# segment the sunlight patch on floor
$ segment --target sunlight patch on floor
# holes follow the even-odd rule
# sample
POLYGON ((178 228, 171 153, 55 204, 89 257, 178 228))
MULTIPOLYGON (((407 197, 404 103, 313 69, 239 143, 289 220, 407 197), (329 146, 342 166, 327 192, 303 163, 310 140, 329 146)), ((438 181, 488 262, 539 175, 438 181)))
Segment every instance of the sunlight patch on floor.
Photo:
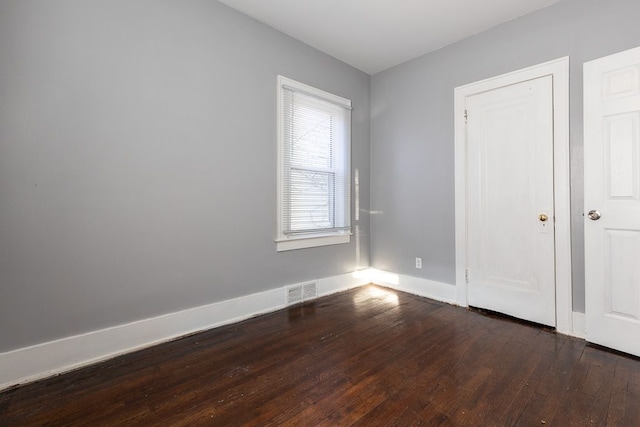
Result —
POLYGON ((380 300, 386 304, 394 305, 395 306, 399 305, 399 301, 397 293, 393 291, 380 288, 372 286, 367 286, 359 289, 354 296, 354 302, 357 306, 359 302, 363 302, 372 299, 376 299, 380 300))

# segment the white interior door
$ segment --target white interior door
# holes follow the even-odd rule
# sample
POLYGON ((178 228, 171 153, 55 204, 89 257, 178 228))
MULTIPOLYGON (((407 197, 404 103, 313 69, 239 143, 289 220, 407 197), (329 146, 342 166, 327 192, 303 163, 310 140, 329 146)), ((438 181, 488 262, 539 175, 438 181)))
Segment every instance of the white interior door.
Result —
POLYGON ((585 253, 586 275, 586 332, 588 341, 640 356, 640 48, 630 50, 584 64, 584 136, 585 176, 585 253))
POLYGON ((542 324, 555 326, 555 252, 554 248, 553 107, 552 76, 546 76, 466 97, 467 123, 467 258, 468 278, 467 295, 469 305, 489 309, 542 324))

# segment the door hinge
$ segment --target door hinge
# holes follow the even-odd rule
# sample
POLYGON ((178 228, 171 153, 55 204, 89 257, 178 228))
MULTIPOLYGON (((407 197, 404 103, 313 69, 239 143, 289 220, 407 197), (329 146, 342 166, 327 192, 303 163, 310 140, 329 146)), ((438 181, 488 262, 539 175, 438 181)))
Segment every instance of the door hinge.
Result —
POLYGON ((469 270, 467 269, 465 269, 465 283, 468 284, 469 282, 469 270))
POLYGON ((469 122, 468 121, 468 112, 466 108, 464 111, 464 115, 465 123, 469 122))

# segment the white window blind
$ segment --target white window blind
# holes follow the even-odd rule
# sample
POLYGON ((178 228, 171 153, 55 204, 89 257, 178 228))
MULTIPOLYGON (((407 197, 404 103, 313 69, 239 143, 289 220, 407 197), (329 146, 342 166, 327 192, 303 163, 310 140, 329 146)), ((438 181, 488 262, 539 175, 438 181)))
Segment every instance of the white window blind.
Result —
POLYGON ((279 92, 281 97, 280 150, 281 184, 280 205, 280 239, 292 239, 327 235, 350 234, 350 169, 351 109, 349 101, 287 79, 279 79, 279 92))

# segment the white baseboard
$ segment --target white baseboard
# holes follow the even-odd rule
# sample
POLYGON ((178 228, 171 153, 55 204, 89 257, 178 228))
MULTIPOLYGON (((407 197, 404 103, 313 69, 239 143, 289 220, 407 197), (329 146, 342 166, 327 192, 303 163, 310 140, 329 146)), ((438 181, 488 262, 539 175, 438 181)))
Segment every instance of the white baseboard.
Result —
MULTIPOLYGON (((138 321, 14 350, 0 354, 0 390, 24 383, 46 378, 120 355, 164 342, 193 333, 240 321, 257 315, 275 311, 285 307, 285 287, 266 291, 138 321)), ((319 296, 327 295, 363 285, 370 282, 356 272, 317 280, 319 296)))
POLYGON ((365 285, 371 282, 357 272, 352 273, 324 278, 318 280, 318 297, 329 295, 365 285))
POLYGON ((455 305, 457 305, 456 298, 456 286, 421 278, 393 273, 375 269, 368 269, 358 273, 368 276, 370 282, 404 292, 455 305))

